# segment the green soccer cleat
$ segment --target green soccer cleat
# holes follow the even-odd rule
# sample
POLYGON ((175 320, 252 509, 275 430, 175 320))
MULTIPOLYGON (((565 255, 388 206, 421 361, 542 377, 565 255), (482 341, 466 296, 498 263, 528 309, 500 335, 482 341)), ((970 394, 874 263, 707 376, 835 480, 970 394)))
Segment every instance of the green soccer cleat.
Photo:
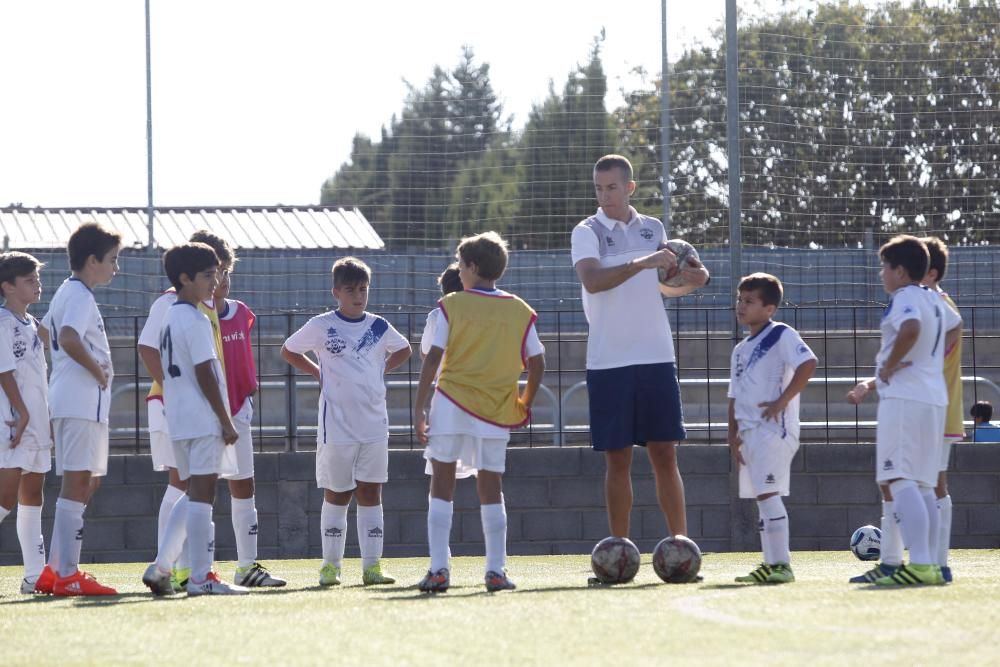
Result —
POLYGON ((176 568, 171 571, 170 580, 170 584, 175 594, 176 593, 186 592, 191 572, 191 568, 176 568))
POLYGON ((333 586, 341 584, 340 576, 341 568, 329 563, 324 563, 324 564, 320 571, 319 586, 333 586))
POLYGON ((892 575, 899 567, 898 565, 892 565, 881 563, 870 570, 862 574, 849 579, 849 583, 864 584, 869 584, 873 583, 878 579, 892 575))
POLYGON ((781 584, 795 582, 795 577, 792 570, 788 564, 781 563, 777 563, 771 566, 771 573, 767 576, 766 583, 781 584))
POLYGON ((900 566, 893 574, 875 580, 874 584, 878 586, 937 585, 943 585, 945 581, 937 565, 920 565, 909 564, 900 566))
POLYGON ((760 584, 768 582, 768 577, 772 574, 773 570, 772 566, 762 563, 754 570, 744 576, 739 576, 735 578, 735 581, 739 583, 745 583, 760 584))
POLYGON ((362 581, 365 586, 376 585, 392 584, 396 582, 395 578, 383 572, 381 568, 381 560, 375 563, 365 568, 364 568, 362 581))

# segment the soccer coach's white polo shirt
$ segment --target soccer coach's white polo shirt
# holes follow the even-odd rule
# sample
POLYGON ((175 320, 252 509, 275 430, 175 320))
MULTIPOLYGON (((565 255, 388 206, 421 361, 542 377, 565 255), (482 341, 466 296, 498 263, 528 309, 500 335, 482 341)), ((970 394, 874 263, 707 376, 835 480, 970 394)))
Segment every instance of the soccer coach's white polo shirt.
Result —
MULTIPOLYGON (((670 327, 660 292, 656 269, 647 269, 640 272, 615 288, 593 294, 582 288, 582 302, 589 325, 586 368, 592 370, 622 367, 632 365, 674 362, 675 356, 670 327)), ((658 219, 639 214, 630 206, 631 220, 626 224, 611 219, 599 208, 596 214, 579 223, 572 232, 571 251, 573 265, 585 258, 597 258, 602 268, 617 266, 653 253, 667 240, 663 225, 658 219)))

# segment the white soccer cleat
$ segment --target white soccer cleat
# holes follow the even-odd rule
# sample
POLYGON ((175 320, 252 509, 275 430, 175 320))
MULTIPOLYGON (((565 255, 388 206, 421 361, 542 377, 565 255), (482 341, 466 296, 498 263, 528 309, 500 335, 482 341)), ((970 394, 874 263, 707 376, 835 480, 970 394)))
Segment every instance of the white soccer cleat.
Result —
POLYGON ((37 577, 30 581, 26 578, 22 579, 20 590, 22 594, 30 595, 36 592, 36 587, 35 582, 37 579, 37 577))
POLYGON ((216 573, 210 572, 204 581, 200 583, 196 583, 190 578, 187 585, 187 592, 188 596, 212 595, 244 595, 250 592, 248 588, 234 584, 228 584, 220 580, 216 573))
POLYGON ((142 578, 143 583, 149 588, 154 595, 159 596, 174 595, 174 590, 171 581, 171 573, 160 570, 156 563, 152 563, 147 568, 142 578))

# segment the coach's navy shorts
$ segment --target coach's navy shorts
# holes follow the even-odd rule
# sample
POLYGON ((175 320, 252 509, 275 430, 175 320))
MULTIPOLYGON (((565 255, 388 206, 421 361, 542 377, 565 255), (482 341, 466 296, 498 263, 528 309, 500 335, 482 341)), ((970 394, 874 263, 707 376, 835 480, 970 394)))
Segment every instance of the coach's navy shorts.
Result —
POLYGON ((600 451, 620 449, 636 444, 645 446, 647 442, 671 442, 686 439, 675 363, 660 363, 587 371, 591 431, 593 449, 600 451))

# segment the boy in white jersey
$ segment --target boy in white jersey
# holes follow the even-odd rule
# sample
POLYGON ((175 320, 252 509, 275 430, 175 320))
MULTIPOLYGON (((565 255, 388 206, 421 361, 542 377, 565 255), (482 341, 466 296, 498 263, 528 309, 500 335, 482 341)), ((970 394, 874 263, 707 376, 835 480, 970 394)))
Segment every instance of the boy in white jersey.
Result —
POLYGON ((179 479, 188 481, 187 496, 178 501, 171 512, 157 558, 145 571, 142 581, 157 595, 168 595, 174 592, 170 579, 171 570, 183 545, 186 531, 191 571, 187 586, 188 596, 246 594, 250 589, 224 583, 212 570, 215 539, 212 517, 217 478, 222 474, 232 474, 236 467, 233 444, 239 439, 226 402, 226 384, 215 346, 211 323, 196 305, 213 297, 218 281, 218 258, 210 246, 200 243, 189 243, 171 248, 164 256, 164 270, 177 292, 177 300, 166 315, 160 337, 160 357, 163 364, 163 387, 169 429, 179 479))
POLYGON ((457 465, 477 469, 477 485, 486 552, 485 587, 490 592, 515 589, 505 570, 507 519, 501 482, 510 430, 529 422, 531 406, 544 373, 544 350, 535 328, 536 314, 522 299, 494 287, 507 268, 507 243, 493 231, 462 239, 457 252, 463 291, 448 295, 439 302, 443 317, 439 320, 430 351, 424 359, 414 406, 414 426, 419 443, 428 445, 424 457, 433 465, 428 516, 429 570, 417 587, 427 593, 446 592, 450 585, 449 546, 457 465), (526 366, 528 370, 527 386, 519 393, 518 380, 526 366), (438 383, 432 400, 431 391, 436 377, 438 383), (429 416, 425 409, 429 399, 431 404, 429 416))
MULTIPOLYGON (((270 574, 266 568, 257 562, 257 512, 254 499, 253 447, 250 426, 253 414, 249 394, 240 398, 238 405, 231 405, 233 394, 246 394, 245 380, 248 372, 253 377, 253 359, 242 354, 250 343, 245 339, 224 342, 222 328, 232 328, 237 320, 245 323, 248 309, 243 303, 227 300, 230 288, 230 273, 237 260, 234 251, 224 239, 206 230, 197 230, 188 241, 205 243, 213 249, 219 259, 219 285, 212 301, 198 304, 198 309, 207 316, 212 324, 216 348, 227 377, 227 386, 230 390, 229 407, 240 437, 235 446, 238 470, 228 483, 232 501, 231 517, 236 538, 238 565, 234 583, 252 587, 285 586, 285 581, 270 574), (228 360, 235 353, 241 358, 228 360)), ((178 477, 170 438, 162 392, 163 373, 159 351, 159 338, 165 316, 178 297, 172 288, 160 296, 152 305, 138 342, 138 352, 154 382, 147 399, 150 446, 154 470, 168 471, 168 485, 161 501, 158 518, 158 545, 162 542, 171 511, 186 492, 187 484, 178 477)), ((190 571, 186 549, 182 549, 173 571, 174 588, 179 592, 185 588, 190 571)), ((239 332, 232 331, 229 336, 239 336, 239 332)))
POLYGON ((817 357, 792 327, 771 320, 782 300, 783 289, 780 281, 768 273, 755 273, 743 278, 739 284, 736 311, 738 321, 749 329, 749 336, 738 344, 732 354, 729 392, 728 441, 739 472, 740 498, 756 498, 759 514, 759 529, 763 555, 763 563, 747 575, 735 578, 740 583, 788 583, 795 580, 790 566, 789 521, 781 496, 789 495, 791 462, 799 446, 799 395, 815 372, 817 357))
POLYGON ((876 453, 876 480, 882 488, 884 499, 882 563, 871 571, 850 580, 856 583, 872 582, 877 585, 943 584, 944 580, 931 552, 932 537, 938 534, 939 515, 934 490, 937 480, 948 395, 943 373, 946 332, 961 326, 959 316, 944 304, 938 295, 920 284, 927 272, 930 258, 926 246, 916 237, 901 234, 880 247, 882 283, 891 298, 883 313, 881 325, 881 347, 876 359, 876 377, 860 383, 848 393, 848 402, 858 405, 872 389, 877 389, 879 396, 876 453), (902 544, 910 550, 910 564, 902 565, 902 544))
POLYGON ((362 582, 367 585, 395 583, 395 579, 382 570, 384 522, 380 488, 388 479, 388 421, 384 373, 404 363, 412 353, 408 341, 384 318, 366 312, 371 276, 371 269, 358 258, 344 257, 333 264, 333 294, 338 304, 338 309, 314 317, 285 341, 280 354, 286 362, 320 381, 319 415, 316 462, 317 485, 324 490, 321 523, 323 559, 319 582, 323 586, 339 585, 346 539, 348 506, 353 496, 357 503, 357 530, 362 560, 362 582), (319 361, 318 365, 306 356, 311 351, 319 361))
MULTIPOLYGON (((962 333, 961 323, 957 328, 949 330, 945 338, 944 376, 948 391, 948 401, 937 484, 935 490, 939 514, 939 531, 935 539, 932 535, 932 553, 946 583, 952 582, 952 574, 948 562, 953 513, 952 502, 948 489, 947 472, 952 445, 965 437, 964 427, 963 390, 961 375, 962 333)), ((953 310, 961 318, 960 310, 940 285, 946 273, 948 261, 948 248, 938 237, 927 237, 921 239, 929 251, 929 268, 923 284, 939 295, 947 308, 953 310)))
POLYGON ((44 571, 36 584, 36 589, 62 596, 118 594, 114 589, 101 585, 91 576, 78 570, 84 529, 83 512, 107 470, 109 450, 108 421, 113 371, 111 353, 102 318, 92 291, 94 287, 110 283, 116 272, 121 236, 93 223, 84 223, 70 237, 67 248, 72 275, 57 290, 42 321, 52 349, 52 370, 49 386, 49 405, 55 444, 56 473, 63 477, 56 509, 50 552, 49 572, 44 571))
POLYGON ((39 271, 43 264, 31 255, 17 251, 0 254, 0 288, 3 292, 4 305, 0 312, 0 415, 6 427, 0 431, 0 523, 10 514, 17 502, 16 528, 25 570, 20 592, 27 594, 35 592, 36 583, 45 565, 45 553, 41 525, 44 479, 51 466, 51 440, 47 393, 47 369, 43 342, 38 332, 38 321, 27 312, 30 305, 39 301, 41 294, 39 271))

